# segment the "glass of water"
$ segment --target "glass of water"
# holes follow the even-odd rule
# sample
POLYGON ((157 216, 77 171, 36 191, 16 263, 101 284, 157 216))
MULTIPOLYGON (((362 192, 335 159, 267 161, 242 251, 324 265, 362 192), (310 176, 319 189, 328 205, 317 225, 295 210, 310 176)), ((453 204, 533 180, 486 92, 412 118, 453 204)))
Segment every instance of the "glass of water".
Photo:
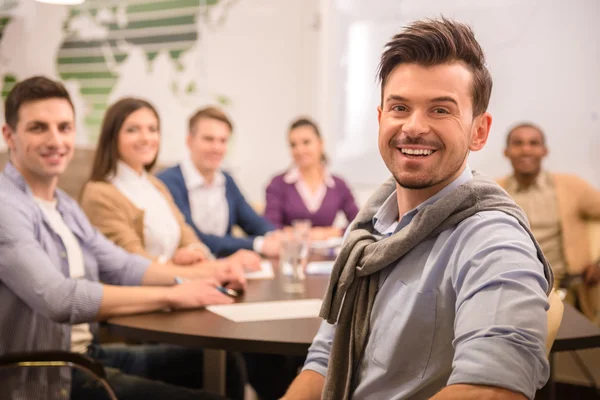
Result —
POLYGON ((295 235, 293 231, 284 233, 282 239, 280 249, 280 264, 282 276, 283 291, 287 293, 303 293, 305 290, 305 271, 306 258, 303 253, 305 253, 303 241, 295 235))
POLYGON ((311 220, 293 220, 292 223, 292 231, 294 235, 302 244, 301 256, 304 262, 307 262, 310 250, 310 236, 312 225, 311 220))

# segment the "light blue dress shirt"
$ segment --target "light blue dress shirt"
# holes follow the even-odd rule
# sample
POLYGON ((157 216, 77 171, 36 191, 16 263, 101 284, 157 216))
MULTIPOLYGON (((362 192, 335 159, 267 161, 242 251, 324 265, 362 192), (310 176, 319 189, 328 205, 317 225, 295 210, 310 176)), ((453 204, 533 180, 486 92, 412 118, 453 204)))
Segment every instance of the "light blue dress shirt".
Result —
MULTIPOLYGON (((534 245, 527 233, 513 217, 499 211, 487 211, 475 214, 436 237, 422 242, 397 262, 381 271, 379 289, 370 318, 370 334, 359 369, 355 376, 353 399, 428 399, 447 385, 464 384, 496 386, 522 393, 531 399, 549 377, 549 367, 545 349, 548 302, 546 292, 548 285, 534 245)), ((383 236, 406 227, 423 206, 433 203, 473 177, 467 166, 458 178, 435 195, 400 218, 394 191, 374 216, 374 229, 383 236)), ((304 368, 326 375, 335 326, 323 322, 310 348, 304 368)))

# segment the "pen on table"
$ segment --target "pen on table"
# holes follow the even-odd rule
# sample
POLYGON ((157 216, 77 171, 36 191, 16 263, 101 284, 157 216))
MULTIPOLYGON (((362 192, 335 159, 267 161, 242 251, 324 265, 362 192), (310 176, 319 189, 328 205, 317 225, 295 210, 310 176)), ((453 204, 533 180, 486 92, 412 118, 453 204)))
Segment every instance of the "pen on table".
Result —
MULTIPOLYGON (((240 296, 238 292, 232 289, 221 286, 217 286, 216 289, 224 294, 234 297, 240 296)), ((182 284, 186 279, 179 277, 175 277, 174 280, 176 284, 182 284)))

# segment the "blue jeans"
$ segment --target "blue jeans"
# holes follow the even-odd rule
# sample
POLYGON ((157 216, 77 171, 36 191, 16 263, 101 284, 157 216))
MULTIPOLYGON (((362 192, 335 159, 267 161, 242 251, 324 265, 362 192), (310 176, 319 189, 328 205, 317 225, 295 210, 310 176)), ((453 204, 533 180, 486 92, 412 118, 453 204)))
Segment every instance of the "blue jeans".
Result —
MULTIPOLYGON (((203 349, 186 348, 168 345, 102 345, 92 344, 88 350, 88 356, 101 362, 105 367, 108 381, 119 400, 166 400, 186 400, 190 399, 213 400, 224 400, 221 396, 201 390, 203 383, 203 349)), ((101 400, 108 399, 103 388, 95 378, 81 371, 74 369, 72 375, 73 379, 70 399, 101 400)), ((245 370, 240 356, 236 354, 227 354, 227 372, 226 389, 228 398, 244 400, 245 370)))

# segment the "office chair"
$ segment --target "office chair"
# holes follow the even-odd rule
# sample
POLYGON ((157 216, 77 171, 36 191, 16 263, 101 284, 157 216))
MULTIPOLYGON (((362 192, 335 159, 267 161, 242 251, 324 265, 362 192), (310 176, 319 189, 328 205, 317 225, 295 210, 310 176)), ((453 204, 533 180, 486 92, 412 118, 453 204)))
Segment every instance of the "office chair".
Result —
POLYGON ((51 367, 69 367, 78 369, 97 378, 105 389, 108 395, 111 400, 118 400, 114 392, 106 379, 106 374, 103 365, 89 357, 81 354, 64 351, 47 351, 41 352, 8 353, 0 358, 0 369, 17 368, 17 367, 26 368, 51 367))

